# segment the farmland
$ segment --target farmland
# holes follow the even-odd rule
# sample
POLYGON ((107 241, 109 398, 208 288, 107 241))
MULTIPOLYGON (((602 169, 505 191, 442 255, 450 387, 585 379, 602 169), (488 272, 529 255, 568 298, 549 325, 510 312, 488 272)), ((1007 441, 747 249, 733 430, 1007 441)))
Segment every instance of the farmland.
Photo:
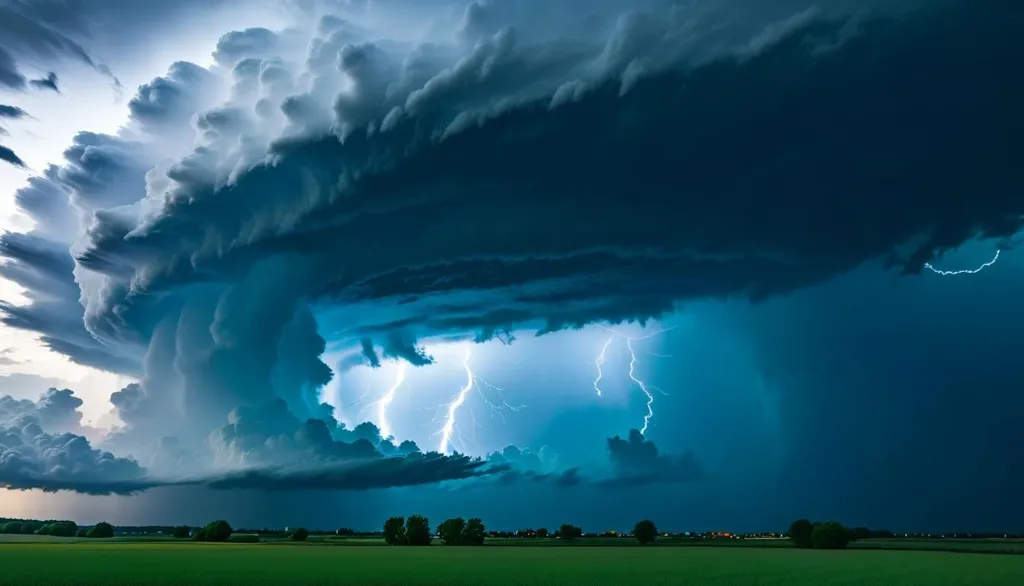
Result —
POLYGON ((560 547, 505 547, 497 544, 486 547, 324 547, 325 543, 288 544, 214 544, 183 542, 71 541, 0 542, 0 583, 20 586, 89 584, 120 585, 220 584, 231 585, 301 583, 305 584, 444 585, 456 586, 464 584, 525 585, 572 583, 580 586, 637 583, 648 585, 679 584, 738 586, 811 585, 889 586, 1000 585, 1018 583, 1024 574, 1024 556, 944 553, 928 551, 813 551, 774 547, 560 547))

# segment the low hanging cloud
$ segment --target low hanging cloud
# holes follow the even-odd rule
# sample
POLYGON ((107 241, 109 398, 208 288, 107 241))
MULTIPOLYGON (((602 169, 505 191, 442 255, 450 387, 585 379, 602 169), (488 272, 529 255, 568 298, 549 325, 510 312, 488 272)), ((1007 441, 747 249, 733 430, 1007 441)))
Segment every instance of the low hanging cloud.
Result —
POLYGON ((674 454, 662 454, 651 440, 646 440, 639 430, 631 429, 627 439, 616 436, 608 439, 609 456, 615 475, 602 481, 602 485, 610 487, 627 487, 652 484, 691 482, 700 479, 703 473, 692 453, 674 454))
MULTIPOLYGON (((498 332, 558 329, 660 316, 688 300, 710 297, 762 298, 824 281, 871 260, 885 259, 910 274, 941 252, 974 237, 1006 238, 1022 227, 1024 182, 1010 153, 1021 151, 1023 82, 1011 74, 1024 56, 1024 24, 1006 3, 881 1, 733 0, 685 4, 664 0, 479 1, 443 0, 429 4, 395 1, 336 5, 312 27, 229 31, 215 48, 213 68, 180 62, 136 94, 125 136, 80 135, 61 166, 48 170, 17 195, 19 203, 37 222, 36 232, 0 239, 4 274, 28 289, 29 304, 0 306, 6 324, 40 333, 46 345, 78 362, 140 377, 132 404, 136 430, 155 430, 186 425, 205 438, 240 404, 251 410, 280 397, 299 423, 318 416, 317 392, 331 377, 321 358, 328 341, 378 364, 382 355, 427 365, 421 341, 436 336, 488 339, 498 332)), ((235 433, 222 453, 274 459, 235 433)), ((649 471, 620 469, 625 479, 655 481, 649 471)), ((658 461, 685 479, 686 460, 658 461)))
POLYGON ((61 92, 58 85, 59 78, 57 74, 53 72, 49 72, 46 77, 38 79, 34 79, 29 82, 35 89, 42 90, 48 90, 60 94, 61 92))

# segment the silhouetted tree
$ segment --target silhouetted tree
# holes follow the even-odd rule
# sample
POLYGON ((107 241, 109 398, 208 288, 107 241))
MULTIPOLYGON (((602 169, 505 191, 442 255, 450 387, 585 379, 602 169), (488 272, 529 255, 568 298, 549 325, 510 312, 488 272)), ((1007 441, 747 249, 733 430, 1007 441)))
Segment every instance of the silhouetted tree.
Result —
POLYGON ((549 536, 549 532, 547 528, 540 528, 536 530, 536 534, 538 538, 546 538, 549 536))
POLYGON ((21 534, 23 531, 23 524, 20 522, 6 522, 0 529, 0 533, 7 534, 21 534))
POLYGON ((849 542, 849 531, 838 522, 825 522, 814 526, 812 533, 812 541, 814 549, 842 549, 846 548, 849 542))
POLYGON ((658 531, 653 521, 649 520, 641 520, 635 526, 633 532, 634 537, 642 544, 649 544, 654 542, 657 536, 658 531))
POLYGON ((309 532, 304 528, 299 527, 293 530, 289 537, 293 541, 305 541, 309 536, 309 532))
POLYGON ((463 533, 463 540, 466 545, 483 545, 486 535, 486 529, 484 524, 480 518, 471 518, 466 523, 463 533))
POLYGON ((202 541, 215 542, 226 542, 232 536, 233 529, 227 521, 223 520, 218 520, 208 524, 202 531, 203 537, 202 541))
POLYGON ((405 544, 406 540, 405 520, 404 517, 391 517, 385 521, 383 528, 383 534, 385 542, 390 545, 400 545, 405 544))
POLYGON ((813 548, 812 534, 815 526, 808 519, 800 519, 793 522, 790 526, 788 532, 791 541, 794 547, 799 548, 813 548))
POLYGON ((341 528, 337 530, 336 534, 340 536, 351 536, 355 535, 355 531, 353 529, 349 528, 341 528))
POLYGON ((569 524, 562 524, 559 530, 559 537, 563 540, 570 541, 582 536, 583 533, 580 527, 569 524))
POLYGON ((437 530, 438 535, 444 545, 465 545, 464 533, 466 526, 466 521, 460 517, 446 520, 439 524, 437 530))
POLYGON ((110 538, 114 537, 114 530, 113 526, 105 522, 100 522, 93 527, 88 531, 86 536, 89 538, 110 538))
POLYGON ((425 517, 420 515, 412 515, 406 521, 405 531, 406 543, 409 545, 419 546, 430 545, 432 539, 431 536, 429 520, 425 517))
POLYGON ((191 528, 187 526, 178 526, 173 529, 172 536, 175 538, 181 539, 188 538, 191 533, 191 528))
POLYGON ((206 531, 205 526, 204 528, 200 528, 193 532, 191 538, 192 541, 206 541, 206 531))

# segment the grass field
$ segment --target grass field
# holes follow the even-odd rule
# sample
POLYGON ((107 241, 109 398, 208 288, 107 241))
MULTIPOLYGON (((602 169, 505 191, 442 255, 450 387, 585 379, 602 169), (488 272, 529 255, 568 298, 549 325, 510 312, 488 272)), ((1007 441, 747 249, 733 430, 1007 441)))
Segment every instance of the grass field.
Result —
POLYGON ((364 584, 378 586, 458 585, 537 586, 544 584, 602 585, 801 586, 1003 586, 1024 583, 1024 556, 1002 556, 916 551, 806 551, 776 548, 719 547, 537 547, 429 548, 278 546, 271 544, 131 543, 49 543, 0 543, 0 583, 22 586, 121 585, 155 586, 178 585, 364 584))

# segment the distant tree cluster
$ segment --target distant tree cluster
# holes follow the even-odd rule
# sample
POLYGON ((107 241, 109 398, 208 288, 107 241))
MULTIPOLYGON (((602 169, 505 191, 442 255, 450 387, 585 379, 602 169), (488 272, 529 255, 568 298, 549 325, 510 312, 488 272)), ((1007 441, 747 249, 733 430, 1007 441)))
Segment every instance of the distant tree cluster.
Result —
POLYGON ((467 521, 460 517, 444 521, 438 526, 437 533, 439 537, 444 545, 483 545, 486 535, 486 529, 481 519, 477 518, 472 518, 467 521))
POLYGON ((289 537, 290 540, 299 542, 308 540, 309 534, 309 530, 300 527, 295 529, 290 532, 289 537))
POLYGON ((790 539, 794 547, 805 549, 845 549, 851 541, 872 537, 872 532, 865 528, 848 529, 838 522, 822 522, 814 523, 806 519, 800 519, 791 524, 788 533, 790 539))
POLYGON ((565 541, 571 541, 583 536, 583 530, 578 526, 570 524, 562 524, 558 530, 555 536, 565 541))
POLYGON ((385 521, 383 528, 383 536, 386 543, 390 545, 404 545, 419 546, 430 545, 432 538, 429 521, 426 517, 419 515, 412 515, 407 519, 400 517, 392 517, 385 521))
POLYGON ((229 540, 234 531, 231 525, 226 520, 217 520, 196 531, 192 535, 193 541, 212 542, 225 542, 229 540))

